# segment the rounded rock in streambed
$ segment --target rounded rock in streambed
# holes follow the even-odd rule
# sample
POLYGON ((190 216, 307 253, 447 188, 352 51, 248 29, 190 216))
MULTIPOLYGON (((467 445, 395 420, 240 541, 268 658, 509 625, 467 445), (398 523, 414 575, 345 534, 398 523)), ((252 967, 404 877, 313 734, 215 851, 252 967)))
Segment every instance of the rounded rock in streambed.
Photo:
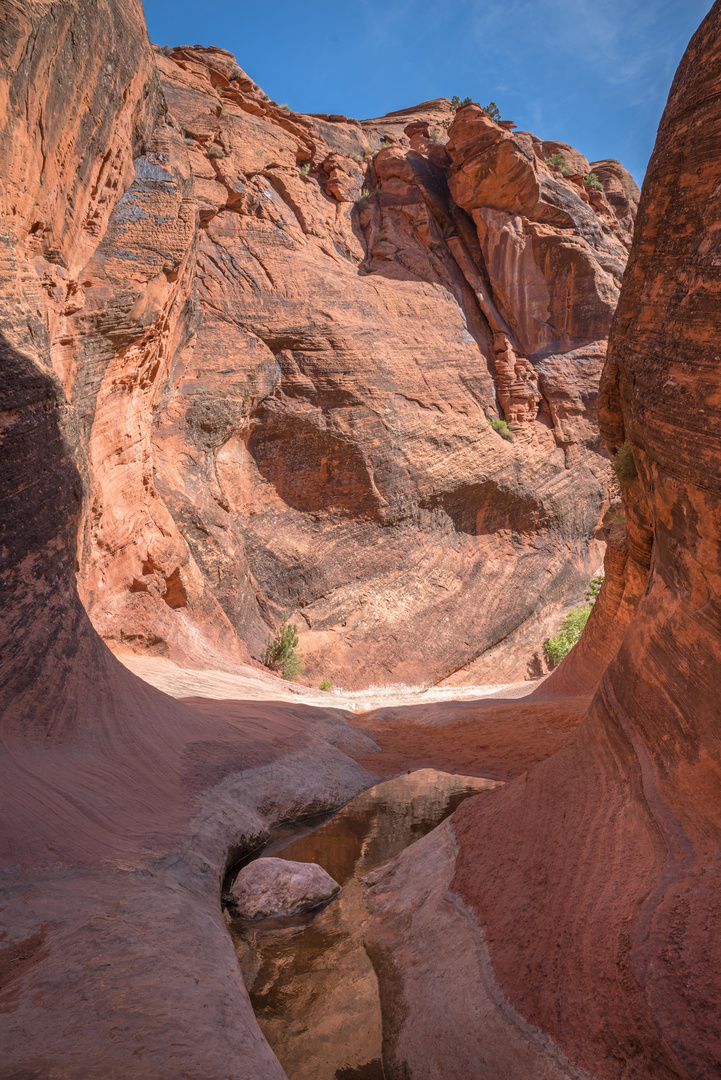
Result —
POLYGON ((295 862, 278 858, 267 857, 254 860, 241 870, 232 887, 231 894, 236 913, 244 918, 259 918, 271 916, 296 914, 313 908, 330 899, 340 890, 339 884, 320 866, 314 863, 295 862))

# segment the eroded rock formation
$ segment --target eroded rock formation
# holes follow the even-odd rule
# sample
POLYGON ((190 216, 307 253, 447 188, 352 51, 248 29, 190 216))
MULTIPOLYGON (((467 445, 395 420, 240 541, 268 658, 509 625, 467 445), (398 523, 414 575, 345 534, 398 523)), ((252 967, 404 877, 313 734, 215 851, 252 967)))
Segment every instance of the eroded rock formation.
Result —
MULTIPOLYGON (((322 586, 341 612, 338 581, 352 569, 360 596, 380 567, 397 567, 398 608, 379 602, 347 647, 348 665, 382 621, 407 632, 395 610, 428 613, 427 596, 408 591, 415 574, 451 595, 436 607, 441 626, 428 663, 455 655, 462 678, 477 643, 464 645, 477 557, 484 601, 552 579, 542 596, 551 606, 572 588, 561 567, 588 571, 584 545, 602 516, 608 471, 593 447, 594 376, 605 340, 574 337, 581 317, 571 301, 564 309, 558 267, 566 242, 598 329, 612 312, 607 294, 633 195, 611 162, 608 204, 592 223, 582 187, 548 169, 531 136, 501 134, 471 107, 460 112, 444 146, 442 102, 359 126, 338 117, 299 118, 267 102, 224 52, 188 49, 164 60, 166 113, 138 4, 111 0, 62 0, 50 6, 13 4, 2 17, 5 75, 0 375, 2 454, 0 814, 2 818, 1 993, 2 1077, 283 1077, 253 1018, 219 908, 220 883, 229 853, 256 843, 281 819, 337 805, 372 779, 361 766, 383 751, 334 709, 173 700, 132 676, 103 645, 76 593, 76 566, 92 616, 108 639, 203 658, 247 656, 237 627, 259 626, 292 596, 322 599, 309 568, 332 567, 322 586), (516 175, 523 199, 499 209, 508 257, 541 266, 538 293, 568 315, 555 338, 498 283, 512 279, 501 250, 495 272, 477 193, 502 166, 516 175), (446 563, 408 559, 431 532, 459 555, 453 579, 446 563), (505 394, 519 436, 507 446, 486 425, 505 394), (240 138, 235 123, 258 125, 259 139, 240 138), (352 210, 354 185, 368 186, 370 198, 352 210), (558 211, 577 224, 548 223, 558 211)), ((712 1078, 721 1069, 719 966, 718 514, 715 202, 721 143, 721 4, 716 3, 679 69, 652 162, 600 401, 608 450, 630 441, 638 472, 607 524, 606 583, 582 644, 523 711, 520 739, 509 701, 493 714, 469 706, 453 737, 473 736, 468 767, 519 779, 473 802, 376 878, 369 944, 382 982, 388 1074, 497 1077, 712 1078), (616 651, 587 717, 573 735, 578 702, 616 651)), ((500 607, 515 648, 530 647, 539 626, 518 593, 500 607)))
POLYGON ((718 678, 721 672, 718 467, 720 418, 717 404, 721 373, 716 342, 721 285, 716 254, 718 175, 721 152, 721 5, 717 2, 694 37, 675 77, 644 186, 633 249, 611 337, 601 396, 602 431, 611 452, 629 441, 637 472, 624 492, 624 537, 615 543, 589 647, 560 667, 556 684, 583 678, 605 650, 615 651, 619 634, 607 621, 619 618, 625 633, 582 723, 565 747, 492 796, 467 803, 415 853, 406 852, 373 889, 376 918, 368 937, 387 997, 405 1002, 402 1013, 390 1007, 386 1035, 391 1077, 461 1076, 494 1077, 551 1077, 652 1080, 710 1080, 721 1074, 721 1021, 719 843, 721 808, 718 678), (429 986, 443 986, 443 1023, 429 1001, 429 986))
POLYGON ((278 915, 289 915, 313 908, 334 896, 341 886, 321 867, 312 862, 294 862, 282 859, 265 857, 253 861, 241 871, 233 885, 231 893, 236 911, 242 918, 252 919, 278 915))
MULTIPOLYGON (((113 205, 133 174, 133 161, 153 127, 159 93, 139 3, 117 0, 62 0, 51 5, 5 5, 2 15, 4 102, 0 381, 0 821, 0 1076, 85 1078, 262 1076, 282 1080, 283 1073, 255 1022, 219 906, 219 886, 230 850, 259 841, 278 820, 337 805, 372 781, 346 752, 374 746, 334 711, 177 702, 130 674, 101 642, 79 600, 75 580, 78 533, 83 519, 83 481, 88 482, 92 425, 79 393, 64 401, 53 367, 54 330, 63 322, 54 305, 74 306, 72 278, 93 257, 113 205)), ((102 386, 104 359, 93 336, 75 385, 112 397, 112 385, 102 386)), ((157 557, 151 574, 163 573, 171 600, 178 597, 172 566, 157 557)), ((98 305, 94 319, 110 318, 123 345, 117 314, 98 305)), ((114 393, 126 394, 120 368, 114 393)))
POLYGON ((13 346, 44 335, 45 362, 62 387, 61 429, 75 448, 85 492, 78 569, 81 597, 102 637, 116 650, 149 651, 194 665, 228 665, 257 657, 284 609, 298 622, 309 676, 330 675, 343 684, 523 678, 562 609, 579 596, 601 559, 599 527, 611 493, 610 467, 599 455, 595 405, 598 377, 630 239, 634 184, 617 163, 605 163, 611 204, 546 164, 547 149, 528 133, 510 133, 470 105, 454 113, 443 99, 364 123, 341 117, 301 116, 270 101, 222 48, 179 48, 166 55, 140 39, 135 8, 128 8, 110 59, 112 78, 87 57, 38 68, 73 9, 61 5, 54 23, 18 5, 9 21, 9 102, 3 137, 8 171, 4 212, 17 241, 7 275, 18 274, 34 326, 7 328, 13 346), (93 135, 79 153, 85 104, 79 87, 90 86, 93 135), (504 442, 488 425, 492 417, 505 417, 516 441, 504 442), (74 122, 64 127, 65 87, 73 82, 74 122))

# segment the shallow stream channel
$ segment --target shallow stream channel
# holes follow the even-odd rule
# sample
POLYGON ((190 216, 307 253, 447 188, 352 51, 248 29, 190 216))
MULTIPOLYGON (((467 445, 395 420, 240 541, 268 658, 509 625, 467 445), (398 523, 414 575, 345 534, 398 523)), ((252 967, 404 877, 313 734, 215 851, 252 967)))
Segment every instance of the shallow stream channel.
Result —
MULTIPOLYGON (((439 825, 464 799, 498 786, 497 781, 424 769, 408 773, 369 788, 333 814, 278 827, 268 845, 252 854, 320 864, 342 887, 335 898, 313 911, 291 916, 247 920, 226 910, 226 917, 258 1022, 290 1080, 383 1080, 381 1008, 376 974, 362 943, 368 915, 362 878, 439 825)), ((248 859, 233 869, 236 874, 248 859)))

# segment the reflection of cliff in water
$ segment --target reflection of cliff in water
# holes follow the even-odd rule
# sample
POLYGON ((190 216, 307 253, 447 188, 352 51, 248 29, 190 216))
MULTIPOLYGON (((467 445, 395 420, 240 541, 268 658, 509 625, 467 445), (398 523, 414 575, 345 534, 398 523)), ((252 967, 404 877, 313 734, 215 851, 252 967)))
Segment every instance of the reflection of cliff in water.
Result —
POLYGON ((317 912, 288 918, 248 921, 233 919, 230 925, 242 969, 261 1028, 291 1080, 381 1080, 382 1019, 375 972, 363 946, 362 934, 367 914, 362 876, 389 860, 444 820, 467 797, 497 787, 499 782, 426 770, 409 773, 366 790, 318 828, 287 843, 287 838, 277 838, 262 854, 319 864, 343 886, 337 899, 317 912))

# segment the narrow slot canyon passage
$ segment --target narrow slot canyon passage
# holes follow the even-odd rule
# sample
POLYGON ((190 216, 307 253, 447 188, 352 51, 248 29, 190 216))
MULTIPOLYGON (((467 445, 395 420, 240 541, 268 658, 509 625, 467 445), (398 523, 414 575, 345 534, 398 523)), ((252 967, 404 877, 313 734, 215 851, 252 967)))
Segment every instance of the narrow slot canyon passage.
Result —
POLYGON ((425 769, 403 774, 364 791, 309 832, 307 822, 281 827, 257 856, 320 864, 341 886, 340 894, 317 909, 295 915, 248 919, 232 916, 232 905, 225 915, 255 1012, 263 1032, 290 1080, 383 1080, 381 1007, 377 978, 363 944, 363 931, 368 918, 364 887, 369 875, 437 826, 466 799, 500 786, 498 781, 425 769), (289 840, 294 832, 302 835, 289 840))

